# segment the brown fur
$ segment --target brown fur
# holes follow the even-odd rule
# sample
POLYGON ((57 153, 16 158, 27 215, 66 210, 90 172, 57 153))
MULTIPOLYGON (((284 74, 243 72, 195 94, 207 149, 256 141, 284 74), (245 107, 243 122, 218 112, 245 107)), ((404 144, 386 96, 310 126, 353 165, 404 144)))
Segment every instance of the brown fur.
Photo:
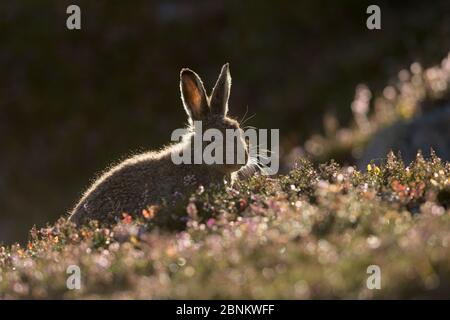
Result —
MULTIPOLYGON (((178 194, 186 192, 188 188, 191 189, 193 184, 207 186, 213 183, 223 183, 225 177, 229 182, 241 166, 236 164, 229 165, 183 164, 177 165, 172 162, 171 151, 182 151, 194 137, 194 133, 191 126, 191 131, 184 136, 182 142, 171 145, 159 152, 149 152, 134 156, 124 161, 103 174, 85 193, 71 213, 69 220, 78 224, 84 223, 92 219, 103 221, 110 217, 120 217, 124 212, 133 215, 139 214, 150 205, 162 203, 163 199, 170 201, 178 194)), ((235 129, 239 128, 238 122, 227 117, 228 103, 231 81, 227 63, 223 67, 210 99, 206 94, 199 76, 189 69, 182 69, 180 76, 180 84, 181 96, 191 124, 193 120, 202 120, 203 130, 214 127, 222 132, 229 128, 235 129)))

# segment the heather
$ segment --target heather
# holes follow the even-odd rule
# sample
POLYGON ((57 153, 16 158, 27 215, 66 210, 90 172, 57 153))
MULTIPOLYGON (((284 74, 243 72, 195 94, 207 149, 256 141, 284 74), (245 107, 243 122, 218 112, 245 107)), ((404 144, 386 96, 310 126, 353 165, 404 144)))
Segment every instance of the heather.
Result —
POLYGON ((333 161, 318 166, 300 158, 289 174, 273 178, 258 175, 234 185, 201 187, 185 198, 176 209, 150 206, 137 219, 126 213, 115 224, 102 226, 94 221, 79 230, 62 218, 56 223, 43 228, 34 227, 30 232, 28 244, 0 247, 0 298, 117 298, 121 299, 212 298, 287 298, 301 299, 322 298, 448 298, 450 290, 450 164, 439 159, 434 153, 426 160, 419 152, 414 162, 407 164, 391 152, 381 165, 370 164, 362 172, 353 167, 342 167, 333 161), (382 277, 380 290, 369 290, 366 285, 368 265, 379 265, 382 277), (78 265, 81 271, 81 290, 67 290, 68 265, 78 265))

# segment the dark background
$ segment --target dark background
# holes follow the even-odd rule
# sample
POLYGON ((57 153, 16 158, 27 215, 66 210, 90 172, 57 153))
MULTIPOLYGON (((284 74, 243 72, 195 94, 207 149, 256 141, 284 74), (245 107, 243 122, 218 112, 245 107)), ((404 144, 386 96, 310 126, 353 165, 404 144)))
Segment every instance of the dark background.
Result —
POLYGON ((408 67, 413 61, 419 61, 426 66, 440 61, 450 49, 450 1, 323 1, 173 1, 127 1, 1 0, 0 8, 0 242, 25 241, 29 229, 35 224, 42 226, 67 212, 99 171, 135 152, 158 147, 169 142, 172 130, 181 126, 187 121, 179 97, 179 72, 182 67, 190 67, 202 75, 207 91, 211 89, 223 63, 230 62, 233 84, 230 104, 231 114, 237 117, 256 114, 249 124, 262 128, 279 128, 284 151, 304 142, 309 135, 321 131, 323 113, 332 109, 343 124, 350 119, 350 105, 357 83, 366 83, 377 93, 402 68, 408 67), (380 4, 382 15, 382 30, 371 31, 366 28, 366 7, 371 4, 380 4), (69 31, 66 27, 66 7, 71 4, 79 4, 82 12, 82 30, 69 31))

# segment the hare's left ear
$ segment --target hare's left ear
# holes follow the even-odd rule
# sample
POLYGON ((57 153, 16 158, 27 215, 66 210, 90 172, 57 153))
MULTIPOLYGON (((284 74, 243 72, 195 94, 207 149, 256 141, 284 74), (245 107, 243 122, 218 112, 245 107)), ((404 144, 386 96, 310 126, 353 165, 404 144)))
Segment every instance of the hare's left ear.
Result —
POLYGON ((183 103, 185 109, 189 117, 189 122, 196 121, 200 121, 204 119, 209 112, 207 97, 203 84, 200 78, 196 73, 189 69, 182 69, 180 76, 180 86, 181 96, 183 103))
POLYGON ((231 77, 229 69, 229 65, 227 62, 222 68, 221 72, 212 92, 211 97, 210 103, 211 113, 215 114, 219 114, 225 116, 228 111, 228 102, 230 93, 231 83, 231 77))

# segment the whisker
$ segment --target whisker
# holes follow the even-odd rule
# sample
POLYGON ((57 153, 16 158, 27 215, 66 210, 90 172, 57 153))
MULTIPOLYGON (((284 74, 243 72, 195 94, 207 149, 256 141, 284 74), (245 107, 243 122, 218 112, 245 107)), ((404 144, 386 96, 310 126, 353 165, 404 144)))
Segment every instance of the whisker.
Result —
POLYGON ((240 121, 240 123, 243 123, 243 119, 244 121, 246 114, 247 116, 248 110, 248 105, 246 105, 246 111, 240 121))
POLYGON ((256 113, 254 113, 254 114, 250 116, 246 119, 244 119, 241 123, 241 125, 243 125, 248 121, 256 116, 256 113))

